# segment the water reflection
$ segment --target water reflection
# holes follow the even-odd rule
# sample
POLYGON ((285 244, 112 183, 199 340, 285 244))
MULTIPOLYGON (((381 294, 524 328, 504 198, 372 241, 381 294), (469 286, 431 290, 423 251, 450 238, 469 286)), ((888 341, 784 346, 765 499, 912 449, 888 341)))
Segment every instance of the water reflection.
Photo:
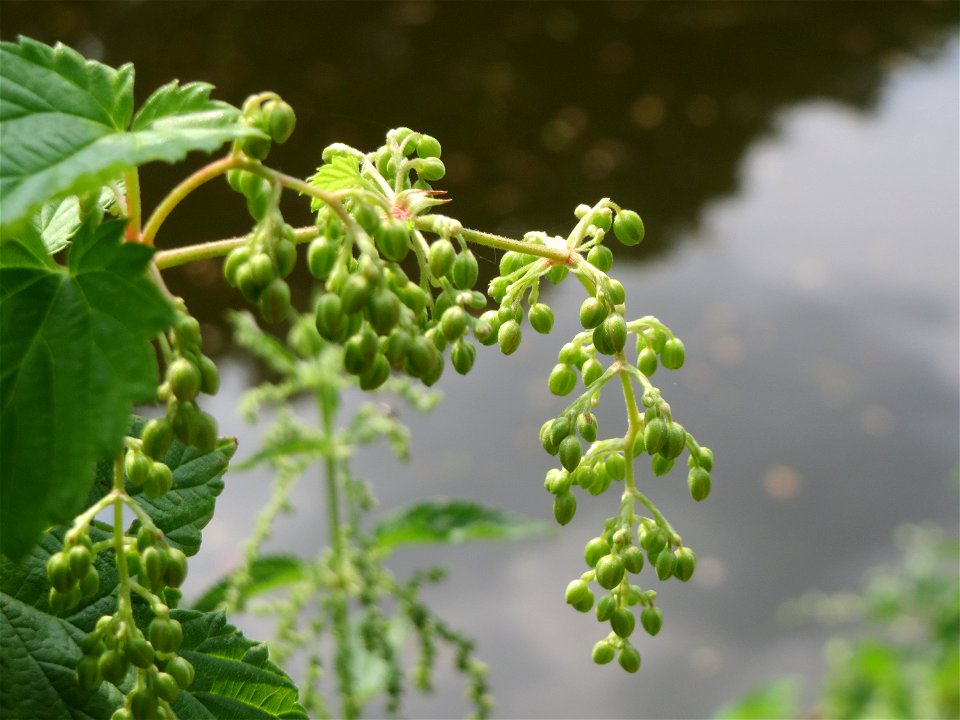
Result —
MULTIPOLYGON (((373 147, 387 127, 401 123, 430 130, 444 142, 456 212, 475 225, 510 231, 538 226, 562 232, 575 204, 608 194, 641 210, 651 230, 647 263, 616 263, 636 312, 655 312, 688 342, 689 366, 660 382, 682 420, 717 451, 716 491, 704 507, 689 502, 680 476, 648 481, 651 492, 702 559, 691 587, 663 586, 665 631, 641 646, 645 666, 636 678, 593 668, 587 655, 599 628, 559 602, 564 583, 580 571, 581 545, 612 510, 607 501, 584 502, 572 526, 555 538, 505 548, 489 545, 401 554, 398 573, 433 560, 454 566, 450 582, 429 598, 451 622, 481 637, 480 654, 491 662, 500 715, 519 717, 701 717, 761 679, 791 673, 815 681, 821 671, 821 632, 784 630, 775 623, 778 604, 811 588, 830 590, 854 587, 868 566, 892 553, 891 530, 900 520, 931 518, 957 528, 956 497, 947 480, 957 460, 958 279, 957 4, 831 3, 590 4, 266 3, 17 4, 4 3, 4 38, 16 32, 101 47, 106 61, 136 60, 141 94, 172 77, 212 79, 231 100, 268 86, 282 92, 300 111, 299 143, 276 153, 280 165, 293 172, 310 173, 323 145, 334 139, 373 147)), ((550 297, 559 322, 552 335, 506 359, 485 351, 468 380, 448 376, 441 383, 447 398, 431 417, 404 416, 413 426, 413 464, 397 469, 386 452, 364 458, 359 471, 375 481, 384 509, 423 495, 467 496, 546 519, 550 511, 540 483, 549 463, 535 443, 535 429, 558 408, 544 385, 558 345, 574 332, 580 295, 573 286, 550 297), (479 429, 460 420, 469 407, 479 429)), ((266 477, 231 475, 192 586, 235 560, 238 537, 267 494, 266 477)), ((234 202, 214 191, 174 216, 162 242, 192 242, 224 233, 219 215, 205 213, 205 202, 234 202)), ((232 414, 251 368, 229 363, 216 412, 248 453, 258 437, 232 414)), ((173 281, 182 292, 195 282, 203 290, 189 302, 216 327, 223 288, 215 265, 173 281)), ((440 702, 411 699, 410 716, 447 717, 465 711, 456 679, 442 677, 440 702)), ((303 512, 282 525, 273 546, 289 548, 324 537, 316 517, 303 512)), ((322 504, 321 488, 306 483, 298 497, 307 507, 322 504)), ((600 424, 619 422, 619 408, 610 406, 600 424)))

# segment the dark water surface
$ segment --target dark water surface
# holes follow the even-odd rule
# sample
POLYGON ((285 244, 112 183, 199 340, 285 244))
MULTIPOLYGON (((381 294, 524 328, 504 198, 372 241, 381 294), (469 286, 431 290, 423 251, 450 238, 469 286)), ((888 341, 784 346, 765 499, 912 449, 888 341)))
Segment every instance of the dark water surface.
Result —
MULTIPOLYGON (((270 160, 294 175, 313 172, 323 146, 338 139, 371 150, 389 127, 404 124, 438 136, 449 168, 450 213, 477 227, 515 234, 534 228, 566 233, 576 204, 609 196, 645 216, 649 240, 635 252, 614 247, 631 314, 655 313, 686 341, 689 361, 680 372, 655 376, 679 419, 717 453, 713 495, 702 505, 688 499, 683 472, 640 481, 701 559, 691 583, 657 585, 666 621, 658 638, 638 639, 644 666, 636 677, 590 663, 589 647, 604 634, 597 622, 562 605, 563 587, 582 570, 582 547, 617 505, 613 496, 582 499, 576 519, 557 536, 523 543, 409 551, 396 556, 398 575, 433 561, 451 566, 451 579, 428 596, 440 614, 479 639, 479 654, 491 664, 499 717, 703 717, 758 682, 788 674, 802 678, 808 700, 823 670, 824 630, 778 624, 777 607, 809 589, 840 590, 856 588, 871 565, 895 559, 891 533, 899 522, 931 519, 957 531, 958 393, 958 56, 956 3, 436 3, 3 3, 3 35, 65 41, 112 64, 135 61, 140 96, 173 77, 214 81, 218 96, 239 104, 249 92, 273 88, 292 101, 300 119, 297 136, 270 160)), ((449 373, 439 384, 446 398, 430 416, 400 409, 413 431, 413 459, 400 468, 381 450, 358 460, 358 470, 373 482, 384 509, 430 495, 468 497, 548 520, 552 512, 541 482, 551 460, 538 448, 537 429, 564 405, 546 391, 546 378, 560 345, 576 332, 581 291, 571 283, 548 295, 558 321, 550 337, 529 338, 509 359, 484 349, 468 379, 449 373)), ((237 561, 240 542, 269 493, 268 477, 232 473, 187 588, 196 592, 237 561)), ((178 210, 157 242, 165 247, 245 231, 240 205, 225 192, 212 189, 178 210)), ((307 552, 325 541, 322 486, 305 481, 298 491, 299 514, 283 519, 269 547, 307 552)), ((217 338, 223 302, 238 307, 212 265, 169 277, 217 338)), ((258 446, 258 431, 245 426, 234 409, 253 368, 226 355, 223 390, 210 408, 241 442, 240 458, 258 446)), ((466 712, 458 679, 443 673, 436 698, 409 697, 409 716, 450 717, 466 712)), ((176 177, 159 168, 145 172, 148 202, 176 177)), ((601 426, 620 427, 622 409, 612 395, 600 409, 601 426)), ((258 637, 268 628, 250 617, 240 623, 258 637)))

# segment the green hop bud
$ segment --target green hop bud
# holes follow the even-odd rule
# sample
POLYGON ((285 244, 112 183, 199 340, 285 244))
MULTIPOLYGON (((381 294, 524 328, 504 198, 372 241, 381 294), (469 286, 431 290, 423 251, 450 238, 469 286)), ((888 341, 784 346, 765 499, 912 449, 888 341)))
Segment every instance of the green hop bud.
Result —
POLYGON ((659 632, 662 626, 663 617, 660 609, 653 606, 649 606, 644 608, 641 614, 641 625, 648 634, 655 637, 659 632))
POLYGON ((391 366, 396 369, 401 369, 411 342, 410 334, 400 328, 394 328, 388 337, 384 348, 384 352, 387 359, 391 366))
POLYGON ((581 463, 572 474, 574 478, 574 482, 587 491, 591 491, 598 480, 597 474, 593 467, 585 463, 581 463))
MULTIPOLYGON (((218 435, 218 427, 216 419, 210 414, 202 411, 195 419, 194 431, 192 435, 192 445, 203 453, 212 452, 216 446, 218 435)), ((172 488, 172 473, 168 484, 164 476, 164 494, 172 488)))
POLYGON ((596 567, 600 559, 610 554, 610 544, 602 537, 596 537, 587 542, 584 548, 584 558, 588 566, 592 568, 596 567))
POLYGON ((667 433, 667 425, 665 421, 658 417, 656 417, 646 423, 644 434, 644 443, 646 450, 651 454, 657 454, 663 446, 667 433))
POLYGON ((110 720, 134 720, 134 717, 131 713, 127 708, 122 706, 116 709, 112 715, 110 716, 110 720))
POLYGON ((573 365, 565 364, 556 364, 550 374, 548 382, 549 388, 554 395, 561 396, 567 395, 573 390, 577 383, 577 374, 573 365))
POLYGON ((419 157, 424 158, 439 158, 441 155, 441 146, 438 140, 430 135, 422 134, 416 144, 416 152, 419 157))
POLYGON ((428 251, 428 261, 431 273, 436 278, 444 277, 452 270, 456 257, 456 253, 453 245, 447 238, 440 238, 431 245, 428 251))
POLYGON ((637 368, 648 377, 653 375, 657 368, 658 363, 656 353, 640 339, 637 344, 644 346, 638 352, 637 368))
POLYGON ((72 570, 69 556, 63 552, 57 552, 49 557, 46 568, 48 579, 55 590, 61 593, 66 593, 73 589, 77 583, 77 578, 72 570))
POLYGON ((296 265, 297 255, 296 245, 292 242, 286 239, 281 239, 274 247, 274 255, 278 274, 284 278, 291 274, 296 265))
POLYGON ((607 622, 612 616, 617 607, 616 601, 612 595, 605 595, 600 601, 597 606, 596 613, 597 620, 600 622, 607 622))
POLYGON ((321 236, 311 241, 307 253, 308 269, 315 278, 323 280, 329 276, 334 266, 339 249, 338 244, 329 238, 321 236))
POLYGON ((654 528, 641 531, 640 536, 640 544, 642 548, 648 552, 648 557, 652 560, 666 547, 667 539, 661 528, 655 527, 654 528))
POLYGON ((584 386, 589 387, 603 374, 604 369, 601 363, 594 358, 590 358, 585 361, 581 369, 584 386))
POLYGON ((529 308, 528 317, 531 325, 536 332, 543 334, 548 334, 552 329, 554 322, 554 316, 550 307, 543 303, 536 303, 529 308))
POLYGON ((633 246, 638 244, 643 240, 645 232, 643 221, 636 212, 629 210, 621 210, 617 214, 613 224, 614 234, 621 243, 627 246, 633 246))
POLYGON ((561 525, 567 525, 573 518, 576 511, 576 498, 570 491, 556 495, 554 499, 553 510, 556 521, 561 525))
POLYGON ((133 717, 138 719, 143 718, 153 718, 157 716, 158 706, 158 699, 154 690, 146 687, 139 687, 132 692, 129 697, 130 707, 133 717))
POLYGON ((582 447, 580 442, 574 434, 570 434, 559 443, 559 456, 562 466, 569 472, 573 472, 579 464, 582 457, 582 447))
POLYGON ((618 313, 614 313, 607 316, 604 320, 593 332, 593 342, 597 351, 607 355, 611 355, 622 350, 625 344, 627 331, 625 321, 622 315, 618 313))
POLYGON ((443 162, 437 157, 427 157, 413 163, 419 177, 429 182, 433 182, 442 179, 445 174, 445 167, 443 162))
POLYGON ((542 425, 539 436, 543 449, 550 455, 556 455, 559 450, 559 443, 554 443, 552 439, 552 432, 553 420, 548 420, 542 425))
POLYGON ((596 297, 587 297, 580 306, 579 316, 581 325, 586 329, 593 329, 599 326, 607 316, 609 311, 604 303, 596 297))
POLYGON ((622 560, 616 555, 612 554, 608 554, 599 559, 596 566, 596 575, 597 583, 602 587, 609 590, 617 586, 623 580, 625 569, 622 560))
POLYGON ((234 287, 238 287, 238 272, 241 266, 245 265, 249 259, 251 252, 249 247, 245 245, 241 245, 230 252, 226 257, 223 268, 224 277, 230 286, 234 287))
POLYGON ((409 373, 415 377, 422 377, 427 376, 434 371, 435 367, 439 360, 439 355, 435 345, 426 338, 422 336, 418 336, 412 340, 407 354, 407 360, 409 367, 409 373))
POLYGON ((633 674, 639 670, 641 662, 641 657, 638 651, 633 646, 627 646, 621 649, 618 658, 618 662, 623 669, 633 674))
POLYGON ((286 318, 290 311, 291 306, 289 285, 282 279, 278 277, 270 282, 263 291, 260 297, 259 303, 261 315, 267 322, 274 323, 280 322, 286 318))
POLYGON ((169 674, 174 678, 181 689, 185 689, 191 685, 193 681, 195 673, 194 669, 191 663, 182 657, 178 656, 168 661, 164 669, 165 672, 169 674))
POLYGON ((606 284, 606 288, 611 302, 615 305, 619 305, 625 302, 625 290, 621 282, 615 279, 609 278, 606 284))
POLYGON ((267 137, 256 135, 258 136, 249 136, 242 139, 239 144, 242 152, 249 157, 255 160, 262 160, 266 158, 269 153, 271 146, 271 140, 267 137))
POLYGON ((499 320, 497 311, 491 310, 481 314, 474 325, 474 334, 478 341, 483 345, 488 346, 497 342, 498 338, 498 331, 501 324, 499 320))
POLYGON ((144 427, 141 439, 143 452, 149 457, 155 460, 161 459, 166 453, 173 441, 173 429, 169 421, 165 417, 148 421, 144 427))
POLYGON ((372 390, 377 388, 384 384, 389 377, 390 373, 390 365, 385 355, 379 354, 374 357, 372 364, 359 377, 361 390, 372 390))
POLYGON ((677 559, 675 554, 666 549, 658 554, 655 565, 658 578, 662 581, 669 579, 675 572, 677 564, 677 559))
POLYGON ((590 494, 596 496, 601 494, 607 490, 611 484, 612 480, 602 463, 592 466, 595 476, 595 480, 587 489, 590 494))
POLYGON ((405 258, 409 249, 409 232, 405 223, 398 220, 391 220, 378 226, 374 233, 374 239, 376 246, 384 258, 392 261, 399 262, 405 258))
POLYGON ((218 370, 214 362, 208 357, 204 355, 200 355, 199 360, 199 368, 201 376, 201 391, 209 395, 214 395, 218 392, 220 379, 218 370))
POLYGON ((597 439, 598 427, 597 419, 595 415, 589 411, 578 414, 576 422, 576 429, 585 442, 592 443, 597 439))
POLYGON ((550 435, 552 444, 558 447, 567 436, 571 435, 574 429, 569 417, 565 416, 561 416, 552 421, 550 435))
POLYGON ((125 679, 130 668, 130 664, 124 653, 118 650, 108 650, 99 657, 99 667, 100 673, 103 679, 115 685, 120 685, 125 679))
POLYGON ((565 592, 565 602, 571 605, 575 605, 581 602, 592 593, 586 581, 579 579, 569 582, 565 592))
POLYGON ((596 267, 605 273, 611 269, 613 262, 613 253, 606 246, 600 245, 595 245, 588 253, 586 258, 588 262, 596 267))
POLYGON ((283 144, 292 134, 296 124, 296 116, 292 107, 284 101, 271 100, 263 105, 263 112, 272 141, 283 144))
POLYGON ((660 360, 664 367, 671 370, 679 369, 683 364, 685 357, 685 349, 682 341, 678 338, 671 338, 665 341, 662 351, 660 353, 660 360))
POLYGON ((174 702, 180 691, 179 685, 172 675, 165 672, 161 672, 154 678, 154 686, 159 697, 168 702, 174 702))
POLYGON ((691 497, 696 501, 701 501, 707 498, 711 489, 711 479, 709 473, 701 467, 691 468, 688 474, 688 487, 691 497))
POLYGON ((568 492, 572 483, 573 475, 562 469, 554 468, 547 472, 544 484, 545 489, 552 494, 557 495, 568 492))
POLYGON ((178 621, 170 618, 157 617, 152 620, 148 628, 148 635, 151 643, 156 651, 160 653, 170 653, 175 652, 180 646, 182 642, 182 627, 178 621))
POLYGON ((326 293, 318 300, 316 315, 316 328, 321 337, 332 342, 337 340, 345 326, 346 316, 340 297, 333 293, 326 293))
POLYGON ((463 290, 467 290, 472 288, 476 284, 479 272, 478 264, 474 255, 470 250, 466 249, 461 252, 456 258, 453 266, 451 270, 451 279, 456 288, 463 290))
POLYGON ((101 684, 102 680, 99 663, 99 657, 92 655, 84 655, 80 660, 77 666, 77 676, 78 684, 85 690, 94 690, 101 684))
POLYGON ((151 588, 158 588, 163 586, 167 563, 167 557, 165 552, 157 546, 150 546, 141 552, 141 565, 151 588))
POLYGON ((88 598, 93 597, 98 593, 100 585, 100 576, 96 567, 91 566, 87 572, 81 578, 79 586, 80 591, 83 597, 88 598))
POLYGON ((440 320, 441 329, 444 336, 448 341, 453 342, 462 336, 467 328, 468 320, 468 316, 465 310, 457 304, 446 309, 443 313, 440 320))
POLYGON ((451 350, 451 361, 455 369, 459 374, 464 375, 468 373, 473 366, 476 354, 476 349, 470 342, 463 338, 459 338, 454 344, 451 350))
POLYGON ((361 311, 366 305, 370 299, 375 288, 362 274, 355 274, 350 276, 344 284, 339 293, 340 298, 342 302, 343 311, 349 314, 355 313, 361 311))
POLYGON ((568 273, 568 268, 564 265, 553 265, 547 274, 548 280, 555 285, 563 281, 566 277, 568 273))
POLYGON ((143 490, 145 496, 151 499, 156 499, 163 496, 172 488, 173 482, 172 472, 168 466, 161 462, 154 462, 151 466, 143 490))
POLYGON ((670 472, 674 464, 674 460, 668 458, 660 454, 655 454, 651 460, 651 469, 654 475, 660 478, 670 472))
POLYGON ((608 642, 604 640, 605 641, 600 641, 595 644, 592 651, 592 658, 595 663, 599 665, 608 664, 614 659, 615 651, 614 647, 608 642))
POLYGON ((605 461, 605 468, 611 479, 619 481, 625 477, 626 471, 626 461, 622 454, 618 453, 613 453, 608 455, 605 461))
POLYGON ((187 574, 187 559, 184 553, 180 550, 176 548, 169 548, 166 553, 166 563, 163 578, 166 585, 172 587, 177 588, 181 586, 187 574))
POLYGON ((672 422, 667 426, 667 433, 659 453, 672 460, 680 456, 685 446, 686 438, 686 433, 684 427, 678 423, 672 422))
POLYGON ((705 447, 701 447, 699 453, 697 460, 697 464, 709 473, 713 469, 714 459, 713 451, 705 447))
POLYGON ((92 566, 93 556, 89 548, 84 545, 76 545, 69 550, 68 557, 70 568, 75 577, 80 578, 86 575, 92 566))
POLYGON ((362 331, 352 336, 344 345, 344 367, 350 374, 361 375, 372 365, 378 349, 377 335, 367 325, 362 331))
POLYGON ((692 576, 694 572, 696 564, 696 556, 693 550, 690 548, 682 546, 676 550, 675 554, 677 561, 676 567, 674 573, 677 578, 683 582, 687 582, 692 576))
POLYGON ((500 325, 497 335, 497 340, 501 350, 504 355, 509 355, 516 351, 519 346, 521 339, 521 331, 519 323, 512 319, 500 325))
POLYGON ((247 264, 252 274, 253 279, 257 286, 263 288, 273 280, 276 275, 273 261, 268 254, 261 252, 252 257, 247 264))
POLYGON ((133 637, 127 644, 124 649, 125 657, 137 668, 145 669, 153 665, 154 661, 154 651, 153 646, 142 637, 133 637))
POLYGON ((625 569, 632 574, 636 574, 642 571, 644 560, 643 552, 637 546, 629 546, 621 554, 621 558, 623 562, 625 569))
POLYGON ((378 289, 372 295, 366 307, 366 316, 374 330, 380 335, 387 335, 399 322, 401 310, 401 304, 396 295, 388 289, 378 289))
POLYGON ((585 613, 590 611, 593 606, 594 600, 594 595, 592 591, 588 591, 588 594, 578 602, 573 604, 572 607, 579 612, 585 613))
POLYGON ((618 636, 625 639, 630 637, 635 627, 635 616, 628 608, 622 607, 614 610, 610 617, 610 623, 613 630, 618 636))

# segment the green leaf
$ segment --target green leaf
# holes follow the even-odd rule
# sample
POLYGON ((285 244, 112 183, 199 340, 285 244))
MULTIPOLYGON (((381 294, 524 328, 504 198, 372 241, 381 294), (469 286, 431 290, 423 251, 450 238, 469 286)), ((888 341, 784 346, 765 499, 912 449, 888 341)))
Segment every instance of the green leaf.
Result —
POLYGON ((16 558, 22 556, 46 527, 73 519, 93 482, 95 462, 111 457, 120 446, 133 404, 153 398, 158 381, 157 361, 149 339, 173 322, 174 310, 144 273, 154 250, 141 245, 122 243, 123 221, 112 221, 93 231, 86 227, 73 242, 68 257, 68 270, 53 263, 40 242, 13 240, 0 245, 0 415, 0 550, 16 558))
POLYGON ((545 534, 550 527, 545 523, 510 514, 501 509, 487 507, 468 501, 451 501, 440 500, 420 503, 400 510, 382 519, 372 531, 380 547, 390 548, 402 545, 429 543, 456 543, 471 540, 496 539, 514 539, 545 534))
MULTIPOLYGON (((216 499, 224 488, 223 477, 229 462, 236 450, 236 440, 232 438, 220 438, 214 451, 202 453, 197 449, 185 446, 175 440, 162 460, 173 472, 173 486, 171 491, 156 499, 146 498, 141 489, 127 483, 127 492, 138 501, 165 536, 168 543, 181 549, 188 557, 197 554, 201 541, 201 531, 212 519, 216 499)), ((138 437, 144 423, 141 418, 134 425, 133 433, 138 437)), ((141 524, 136 520, 128 533, 135 535, 141 524)))
MULTIPOLYGON (((329 162, 322 165, 312 177, 308 178, 308 183, 321 190, 330 192, 358 187, 366 187, 377 192, 376 186, 360 176, 359 161, 356 157, 336 155, 329 162)), ((311 207, 314 211, 323 206, 322 202, 314 198, 311 202, 311 207)))
POLYGON ((33 227, 50 254, 58 252, 67 246, 74 235, 79 230, 81 223, 79 198, 75 196, 69 196, 61 200, 45 203, 36 214, 33 221, 33 227))
POLYGON ((19 44, 0 42, 0 222, 4 230, 30 217, 44 202, 52 198, 96 189, 130 169, 152 161, 179 162, 191 151, 213 152, 227 141, 262 133, 238 122, 240 112, 228 104, 208 99, 212 86, 201 83, 164 85, 149 98, 132 123, 134 70, 128 63, 117 70, 95 61, 87 61, 77 52, 60 44, 53 47, 22 37, 19 44))
POLYGON ((228 624, 222 612, 200 612, 192 610, 177 610, 170 614, 183 625, 184 641, 179 653, 194 666, 196 677, 186 693, 181 693, 171 707, 178 717, 216 720, 307 719, 306 714, 298 702, 298 690, 289 677, 278 667, 269 661, 266 645, 248 639, 234 627, 228 624))
MULTIPOLYGON (((305 568, 303 561, 293 555, 260 555, 249 567, 250 581, 243 587, 243 597, 250 598, 295 583, 304 577, 305 568)), ((213 611, 225 600, 230 583, 228 579, 222 579, 204 592, 193 604, 193 608, 200 611, 213 611)))

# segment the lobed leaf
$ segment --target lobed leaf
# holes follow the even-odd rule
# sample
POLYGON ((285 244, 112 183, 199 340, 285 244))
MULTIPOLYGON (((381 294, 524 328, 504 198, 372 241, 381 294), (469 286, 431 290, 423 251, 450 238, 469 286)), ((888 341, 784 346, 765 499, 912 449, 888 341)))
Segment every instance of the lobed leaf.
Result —
POLYGON ((85 227, 70 246, 67 269, 53 263, 40 240, 12 240, 0 245, 0 354, 4 359, 0 375, 0 527, 0 551, 17 558, 23 555, 47 526, 68 522, 79 511, 93 481, 96 461, 110 458, 120 446, 133 404, 153 398, 158 381, 157 361, 149 339, 173 322, 174 310, 145 273, 153 251, 142 245, 122 243, 123 221, 111 221, 94 230, 85 227))
POLYGON ((494 539, 514 539, 545 534, 549 526, 545 523, 510 514, 500 508, 492 508, 468 501, 449 501, 439 500, 419 503, 400 510, 380 520, 372 531, 379 547, 390 548, 402 545, 429 543, 456 543, 471 540, 494 539))
POLYGON ((19 43, 0 43, 0 227, 6 230, 27 220, 44 202, 57 197, 94 190, 129 169, 153 161, 178 162, 192 151, 212 152, 228 141, 262 133, 239 122, 240 111, 225 103, 208 99, 212 86, 201 82, 179 86, 175 81, 158 89, 147 101, 132 123, 134 70, 128 63, 118 69, 87 59, 61 43, 53 47, 22 37, 19 43))

